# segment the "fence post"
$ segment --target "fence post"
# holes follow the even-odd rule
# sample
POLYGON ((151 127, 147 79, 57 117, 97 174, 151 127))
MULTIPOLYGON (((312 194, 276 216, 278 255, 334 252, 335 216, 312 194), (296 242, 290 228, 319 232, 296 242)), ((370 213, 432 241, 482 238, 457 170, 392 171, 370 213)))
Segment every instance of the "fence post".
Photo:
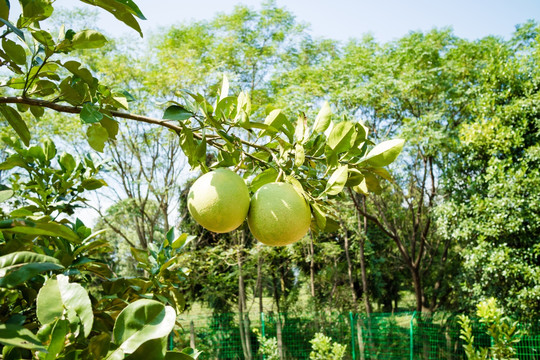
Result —
POLYGON ((260 315, 261 317, 261 330, 262 338, 265 338, 265 319, 264 314, 262 311, 260 315))
POLYGON ((413 328, 414 326, 413 322, 416 314, 416 311, 414 311, 411 318, 410 323, 410 360, 414 360, 414 332, 413 328))
POLYGON ((354 331, 354 317, 352 312, 350 311, 349 313, 350 317, 351 335, 352 356, 352 360, 356 360, 355 348, 355 344, 354 337, 355 336, 354 331))

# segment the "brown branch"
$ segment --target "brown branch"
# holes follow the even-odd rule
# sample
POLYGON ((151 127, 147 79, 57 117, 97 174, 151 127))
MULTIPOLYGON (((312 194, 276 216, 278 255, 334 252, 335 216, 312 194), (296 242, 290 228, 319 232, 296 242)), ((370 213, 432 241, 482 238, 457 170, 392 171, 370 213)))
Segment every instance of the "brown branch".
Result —
MULTIPOLYGON (((0 97, 0 104, 6 104, 10 103, 15 104, 23 104, 33 106, 45 107, 59 112, 75 114, 80 114, 82 108, 77 106, 64 105, 40 99, 34 99, 23 97, 0 97)), ((152 124, 163 126, 172 130, 178 134, 182 132, 182 127, 169 123, 165 120, 159 119, 113 110, 107 110, 112 116, 152 124)))

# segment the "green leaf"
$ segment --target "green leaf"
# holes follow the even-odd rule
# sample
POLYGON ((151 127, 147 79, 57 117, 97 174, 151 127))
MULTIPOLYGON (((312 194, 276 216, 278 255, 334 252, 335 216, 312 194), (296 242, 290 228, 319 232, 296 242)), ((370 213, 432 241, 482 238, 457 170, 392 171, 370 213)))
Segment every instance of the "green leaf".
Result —
POLYGON ((355 140, 355 128, 353 123, 348 121, 344 121, 339 123, 334 126, 330 133, 327 141, 327 145, 332 151, 332 152, 337 154, 348 151, 353 145, 355 140))
POLYGON ((149 340, 162 338, 168 335, 173 329, 176 319, 176 314, 173 308, 162 304, 154 300, 142 299, 129 304, 118 316, 115 322, 113 330, 113 342, 119 347, 108 358, 114 358, 116 352, 130 354, 136 351, 139 346, 149 340))
POLYGON ((43 20, 49 17, 53 12, 53 8, 51 4, 51 1, 47 0, 19 0, 22 8, 22 15, 26 18, 32 19, 34 21, 38 21, 43 20))
POLYGON ((43 107, 37 106, 30 106, 30 111, 32 114, 36 119, 40 119, 44 114, 45 110, 43 107))
POLYGON ((349 173, 347 181, 345 185, 347 187, 351 187, 359 185, 364 179, 365 177, 362 172, 357 169, 353 168, 349 168, 349 173))
POLYGON ((60 319, 64 314, 64 308, 77 316, 70 318, 68 315, 68 320, 73 323, 81 325, 85 337, 89 336, 93 323, 94 319, 91 302, 87 292, 80 284, 74 283, 70 283, 68 277, 63 275, 58 275, 56 279, 52 278, 48 279, 38 293, 37 302, 37 312, 38 320, 43 324, 50 323, 56 319, 60 319))
POLYGON ((347 181, 348 175, 348 165, 341 165, 333 172, 327 183, 325 191, 322 193, 326 193, 328 195, 336 195, 340 193, 343 189, 347 181))
POLYGON ((53 270, 59 270, 64 268, 57 259, 49 256, 25 251, 21 251, 5 255, 0 257, 0 286, 11 288, 23 283, 28 280, 41 273, 53 270))
POLYGON ((311 203, 312 212, 314 215, 317 226, 319 229, 324 230, 326 226, 326 214, 319 205, 315 203, 311 203))
POLYGON ((149 260, 148 252, 147 250, 139 249, 132 247, 131 248, 131 253, 135 259, 136 260, 141 263, 144 264, 148 264, 149 260))
POLYGON ((62 299, 65 309, 72 310, 77 314, 77 319, 80 323, 82 325, 84 336, 88 337, 92 329, 94 319, 91 301, 87 292, 79 283, 70 283, 68 277, 63 275, 57 275, 57 282, 62 299))
POLYGON ((14 324, 0 324, 0 343, 8 346, 12 346, 37 351, 46 351, 46 349, 43 345, 39 340, 36 335, 29 330, 22 326, 14 324))
POLYGON ((133 15, 145 21, 145 17, 135 3, 131 0, 80 0, 83 2, 92 5, 100 7, 110 13, 118 19, 138 32, 142 37, 143 35, 139 24, 133 15))
POLYGON ((49 161, 53 159, 56 155, 57 151, 56 147, 54 143, 51 139, 45 139, 43 145, 42 145, 44 156, 46 161, 49 161))
POLYGON ((9 106, 0 103, 0 112, 10 125, 15 131, 26 146, 29 146, 31 136, 28 128, 26 124, 19 113, 14 109, 9 106))
POLYGON ((379 179, 374 175, 371 173, 367 172, 363 175, 365 175, 365 180, 364 178, 363 183, 365 183, 365 188, 369 189, 367 190, 376 194, 380 194, 382 191, 382 189, 380 185, 379 179))
POLYGON ((296 167, 300 167, 304 163, 305 159, 305 152, 304 147, 300 144, 296 144, 295 147, 295 165, 296 167))
POLYGON ((368 190, 365 178, 357 185, 352 187, 353 191, 355 191, 355 192, 363 195, 367 195, 369 194, 369 190, 368 190))
POLYGON ((295 128, 294 138, 295 138, 297 143, 302 144, 303 144, 308 140, 309 136, 307 132, 307 120, 306 116, 303 113, 298 117, 297 122, 295 128))
POLYGON ((285 115, 281 111, 281 109, 276 109, 271 111, 269 115, 265 118, 264 124, 268 126, 267 130, 264 131, 261 135, 261 137, 267 135, 274 134, 281 130, 284 124, 288 121, 285 115))
POLYGON ((13 196, 14 192, 11 190, 1 190, 0 193, 0 203, 4 202, 11 198, 13 196))
POLYGON ((313 133, 318 134, 318 133, 322 133, 329 127, 331 120, 331 115, 332 115, 329 103, 325 102, 321 108, 317 116, 313 125, 313 133))
POLYGON ((63 313, 64 308, 63 306, 62 297, 58 285, 58 281, 54 278, 49 278, 40 290, 37 296, 37 304, 36 311, 37 317, 42 325, 52 323, 56 319, 60 319, 63 313))
POLYGON ((67 153, 63 152, 65 153, 62 153, 59 159, 59 163, 64 170, 68 173, 70 173, 74 170, 77 165, 77 164, 74 158, 71 154, 67 153))
POLYGON ((75 243, 80 243, 79 237, 70 229, 66 226, 55 222, 50 222, 46 223, 24 223, 24 225, 18 223, 14 226, 6 229, 2 229, 2 231, 7 232, 21 234, 25 234, 39 236, 46 236, 61 237, 65 239, 69 240, 75 243))
POLYGON ((18 65, 26 65, 26 52, 24 48, 20 45, 8 39, 4 38, 2 41, 2 46, 7 55, 18 65))
POLYGON ((180 352, 171 351, 167 351, 166 356, 165 354, 164 360, 194 360, 194 358, 187 354, 180 352))
POLYGON ((105 144, 109 137, 107 130, 101 125, 96 123, 90 126, 87 131, 87 136, 89 145, 95 150, 99 152, 103 152, 105 144))
POLYGON ((193 113, 187 110, 183 107, 178 105, 172 105, 165 110, 163 117, 163 119, 174 120, 182 121, 190 118, 193 117, 193 113))
POLYGON ((228 97, 229 89, 229 83, 228 78, 225 73, 223 76, 223 78, 222 85, 220 93, 219 99, 220 103, 224 98, 228 97))
POLYGON ((107 184, 103 179, 99 179, 91 178, 89 179, 84 179, 81 184, 86 190, 95 190, 107 185, 107 184))
POLYGON ((106 37, 100 33, 94 30, 84 30, 79 32, 78 32, 73 36, 72 43, 73 48, 78 49, 86 49, 99 48, 105 45, 107 41, 106 37))
POLYGON ((66 336, 69 330, 68 328, 69 322, 66 320, 58 320, 54 325, 51 334, 51 340, 49 345, 47 349, 47 354, 44 360, 53 360, 58 359, 58 355, 62 352, 65 346, 66 342, 66 336))
POLYGON ((38 30, 34 29, 30 31, 35 40, 44 45, 47 49, 51 49, 54 48, 55 44, 52 35, 48 32, 44 30, 38 30))
MULTIPOLYGON (((94 85, 95 80, 91 73, 88 69, 81 67, 80 63, 76 61, 71 60, 64 63, 63 66, 65 68, 73 74, 79 77, 86 83, 90 86, 94 85)), ((89 103, 83 105, 83 110, 85 106, 91 106, 96 109, 98 108, 93 105, 89 103)))
POLYGON ((294 177, 290 175, 288 176, 286 176, 284 180, 288 183, 291 184, 296 191, 301 197, 305 198, 305 193, 302 184, 294 177))
POLYGON ((116 140, 116 134, 117 136, 119 130, 119 126, 118 121, 112 119, 107 116, 105 116, 101 121, 100 119, 100 124, 106 129, 108 133, 109 139, 116 140))
POLYGON ((81 110, 80 117, 82 121, 82 122, 87 124, 100 122, 103 119, 104 115, 100 112, 98 107, 90 103, 85 103, 82 108, 81 110))
POLYGON ((392 139, 394 140, 385 141, 376 145, 366 156, 361 162, 365 163, 370 166, 377 167, 383 167, 388 165, 394 161, 400 153, 404 145, 405 139, 392 139))
POLYGON ((256 176, 251 182, 250 189, 252 192, 256 192, 259 188, 268 183, 275 182, 278 176, 278 172, 276 169, 272 168, 268 168, 256 176))
MULTIPOLYGON (((0 0, 0 18, 4 19, 8 19, 9 17, 10 5, 9 0, 0 0)), ((0 27, 2 26, 4 25, 0 25, 0 27)))
POLYGON ((136 351, 126 357, 125 356, 125 360, 138 360, 142 359, 149 360, 163 360, 165 356, 167 347, 167 337, 151 340, 147 341, 138 347, 136 351))
POLYGON ((391 174, 384 168, 366 168, 365 170, 369 171, 378 175, 384 179, 390 181, 390 182, 394 181, 391 174))
MULTIPOLYGON (((227 118, 231 117, 234 113, 235 107, 237 101, 236 97, 232 96, 227 96, 229 97, 221 98, 216 107, 215 112, 216 116, 221 116, 227 118)), ((246 124, 242 124, 243 127, 246 127, 246 124)), ((255 124, 262 125, 264 124, 257 123, 255 124)))

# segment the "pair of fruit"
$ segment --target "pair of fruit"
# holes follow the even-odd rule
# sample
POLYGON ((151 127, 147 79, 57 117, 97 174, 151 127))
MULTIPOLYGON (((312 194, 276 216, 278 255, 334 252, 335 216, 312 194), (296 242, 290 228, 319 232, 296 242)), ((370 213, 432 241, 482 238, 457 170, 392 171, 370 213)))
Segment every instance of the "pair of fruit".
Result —
POLYGON ((223 233, 232 231, 239 227, 247 217, 250 230, 256 239, 267 245, 276 246, 284 246, 299 240, 306 234, 310 227, 311 215, 309 206, 301 195, 288 183, 273 182, 260 187, 250 200, 249 191, 243 179, 231 170, 225 168, 221 168, 203 175, 193 184, 188 195, 188 209, 192 217, 203 227, 214 232, 223 233))

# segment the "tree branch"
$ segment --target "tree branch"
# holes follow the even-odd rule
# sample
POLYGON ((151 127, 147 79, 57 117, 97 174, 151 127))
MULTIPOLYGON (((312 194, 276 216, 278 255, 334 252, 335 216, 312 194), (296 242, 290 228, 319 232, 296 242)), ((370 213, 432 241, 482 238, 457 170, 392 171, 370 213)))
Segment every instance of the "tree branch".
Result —
MULTIPOLYGON (((80 114, 82 108, 77 106, 64 105, 40 99, 34 99, 23 97, 0 97, 0 104, 6 104, 10 103, 15 104, 23 104, 48 108, 59 112, 75 114, 80 114)), ((182 132, 182 127, 170 123, 166 120, 153 118, 114 110, 107 110, 111 115, 115 117, 133 120, 163 126, 168 128, 174 131, 178 134, 182 132)))

